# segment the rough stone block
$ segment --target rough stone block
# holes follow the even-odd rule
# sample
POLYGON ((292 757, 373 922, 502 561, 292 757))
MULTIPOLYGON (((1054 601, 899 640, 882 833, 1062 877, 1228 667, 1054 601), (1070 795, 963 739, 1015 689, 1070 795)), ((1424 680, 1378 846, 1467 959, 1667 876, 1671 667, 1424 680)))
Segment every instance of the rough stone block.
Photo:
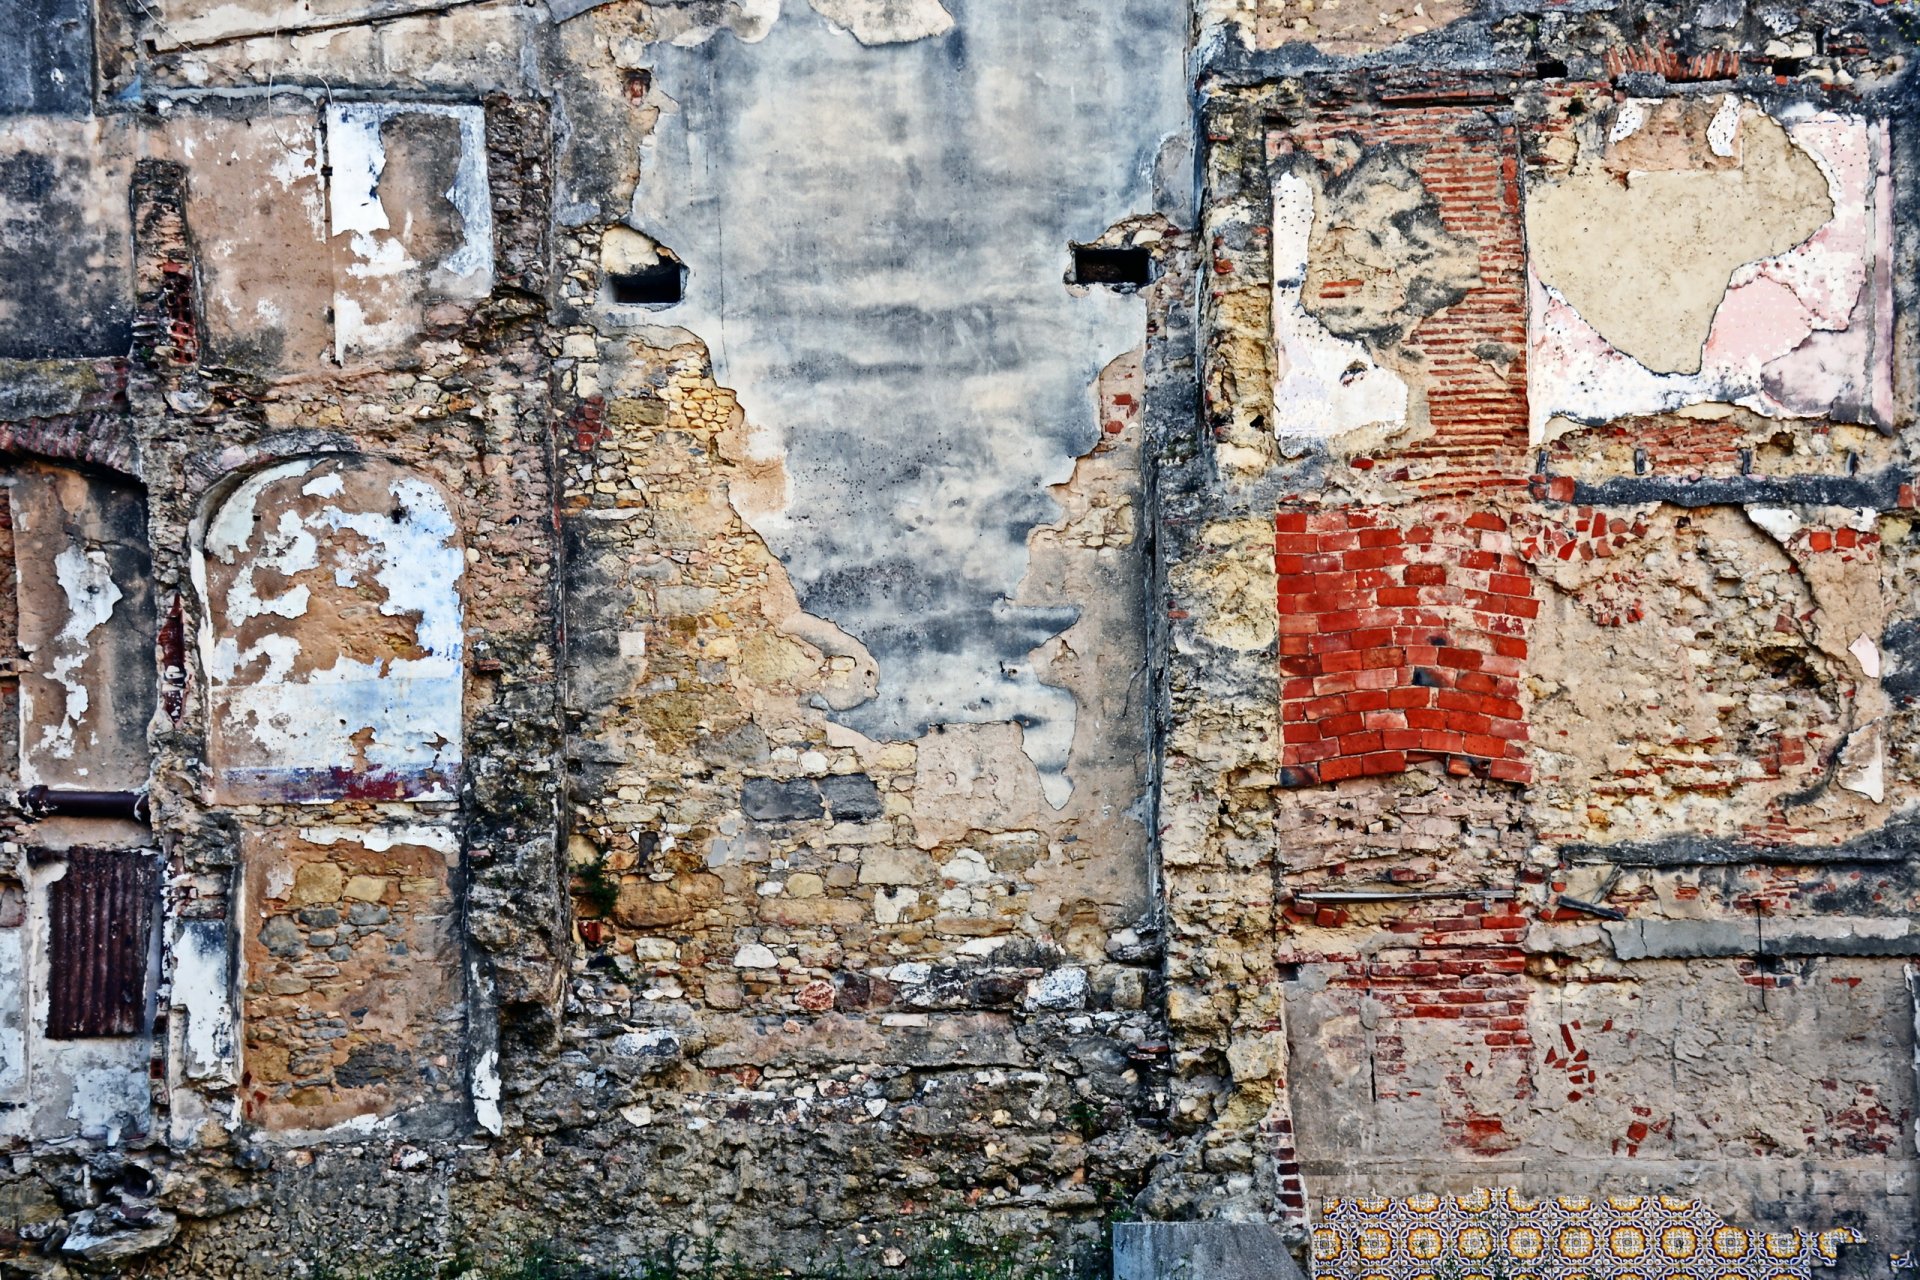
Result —
POLYGON ((785 781, 771 778, 753 778, 746 781, 742 790, 742 808, 748 817, 763 821, 798 821, 823 817, 823 810, 820 795, 813 782, 803 779, 785 781))
POLYGON ((881 817, 885 808, 877 787, 870 777, 864 774, 850 774, 828 777, 820 782, 819 789, 835 821, 869 821, 881 817))

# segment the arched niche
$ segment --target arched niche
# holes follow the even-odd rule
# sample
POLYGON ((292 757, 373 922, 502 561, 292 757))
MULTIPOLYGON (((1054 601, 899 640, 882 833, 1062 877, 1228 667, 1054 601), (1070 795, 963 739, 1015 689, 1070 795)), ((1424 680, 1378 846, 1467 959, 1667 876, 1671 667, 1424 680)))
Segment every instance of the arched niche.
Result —
POLYGON ((456 522, 442 493, 424 478, 375 456, 341 453, 302 457, 269 465, 221 487, 195 526, 194 576, 204 606, 199 643, 208 697, 208 754, 215 801, 226 803, 444 799, 456 794, 460 767, 464 640, 460 580, 466 564, 456 522))

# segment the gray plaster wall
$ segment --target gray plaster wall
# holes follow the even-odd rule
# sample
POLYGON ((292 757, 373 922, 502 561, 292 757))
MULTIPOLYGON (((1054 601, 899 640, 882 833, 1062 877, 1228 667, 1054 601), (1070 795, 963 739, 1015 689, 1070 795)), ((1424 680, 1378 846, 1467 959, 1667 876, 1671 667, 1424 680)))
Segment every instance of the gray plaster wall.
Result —
POLYGON ((126 194, 130 178, 129 131, 116 119, 0 115, 0 253, 0 358, 36 359, 125 355, 131 343, 131 232, 126 194))
POLYGON ((91 107, 94 45, 89 0, 11 0, 2 10, 7 19, 7 38, 0 41, 0 115, 23 113, 85 115, 91 107))
POLYGON ((792 574, 803 606, 861 640, 879 664, 878 695, 840 718, 875 738, 913 738, 930 723, 1017 721, 1059 804, 1074 701, 1028 671, 1028 652, 1075 621, 1075 609, 1010 605, 1026 568, 1028 531, 1059 516, 1047 486, 1063 482, 1098 436, 1092 384, 1101 366, 1142 339, 1143 303, 1106 289, 1069 289, 1070 242, 1090 240, 1121 218, 1160 210, 1183 220, 1191 177, 1185 160, 1184 6, 1152 0, 1069 0, 1036 6, 1000 0, 952 0, 952 29, 917 41, 867 47, 798 0, 787 0, 778 20, 753 44, 727 31, 688 47, 659 46, 653 87, 670 101, 646 150, 629 220, 689 264, 686 300, 636 321, 683 325, 709 344, 719 381, 738 392, 765 456, 783 455, 790 486, 785 510, 748 515, 792 574))

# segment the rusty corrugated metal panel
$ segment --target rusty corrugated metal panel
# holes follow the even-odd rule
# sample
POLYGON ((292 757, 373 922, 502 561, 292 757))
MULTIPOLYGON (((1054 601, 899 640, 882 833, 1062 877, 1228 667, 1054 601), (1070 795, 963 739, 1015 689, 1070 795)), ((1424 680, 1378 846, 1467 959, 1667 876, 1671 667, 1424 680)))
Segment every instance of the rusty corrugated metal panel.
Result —
POLYGON ((136 1034, 141 1030, 145 1011, 150 938, 157 891, 158 857, 139 851, 76 849, 67 852, 68 873, 49 887, 49 994, 48 1037, 58 1039, 136 1034))

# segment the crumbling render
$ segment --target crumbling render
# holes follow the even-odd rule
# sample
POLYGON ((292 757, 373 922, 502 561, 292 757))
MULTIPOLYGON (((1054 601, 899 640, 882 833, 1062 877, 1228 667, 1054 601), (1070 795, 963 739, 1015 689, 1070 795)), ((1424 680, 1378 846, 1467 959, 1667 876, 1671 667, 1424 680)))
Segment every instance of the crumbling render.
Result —
POLYGON ((1567 176, 1528 185, 1533 439, 1546 439, 1556 417, 1587 423, 1711 402, 1738 404, 1770 417, 1818 417, 1888 426, 1893 411, 1890 363, 1892 218, 1888 141, 1882 124, 1832 112, 1796 113, 1783 122, 1729 94, 1706 120, 1702 102, 1621 103, 1602 141, 1594 124, 1583 127, 1581 157, 1567 176))
POLYGON ((1276 373, 1273 389, 1274 430, 1282 436, 1325 437, 1369 427, 1396 428, 1407 422, 1409 394, 1405 381, 1391 369, 1379 366, 1363 342, 1336 336, 1303 303, 1309 276, 1309 251, 1316 219, 1315 187, 1296 170, 1277 178, 1273 191, 1273 315, 1276 373))
POLYGON ((228 799, 319 801, 341 797, 434 798, 450 795, 461 763, 464 634, 458 584, 466 565, 451 513, 433 485, 373 458, 337 454, 278 463, 243 478, 204 515, 196 533, 195 580, 206 603, 199 646, 207 672, 217 793, 228 799))

